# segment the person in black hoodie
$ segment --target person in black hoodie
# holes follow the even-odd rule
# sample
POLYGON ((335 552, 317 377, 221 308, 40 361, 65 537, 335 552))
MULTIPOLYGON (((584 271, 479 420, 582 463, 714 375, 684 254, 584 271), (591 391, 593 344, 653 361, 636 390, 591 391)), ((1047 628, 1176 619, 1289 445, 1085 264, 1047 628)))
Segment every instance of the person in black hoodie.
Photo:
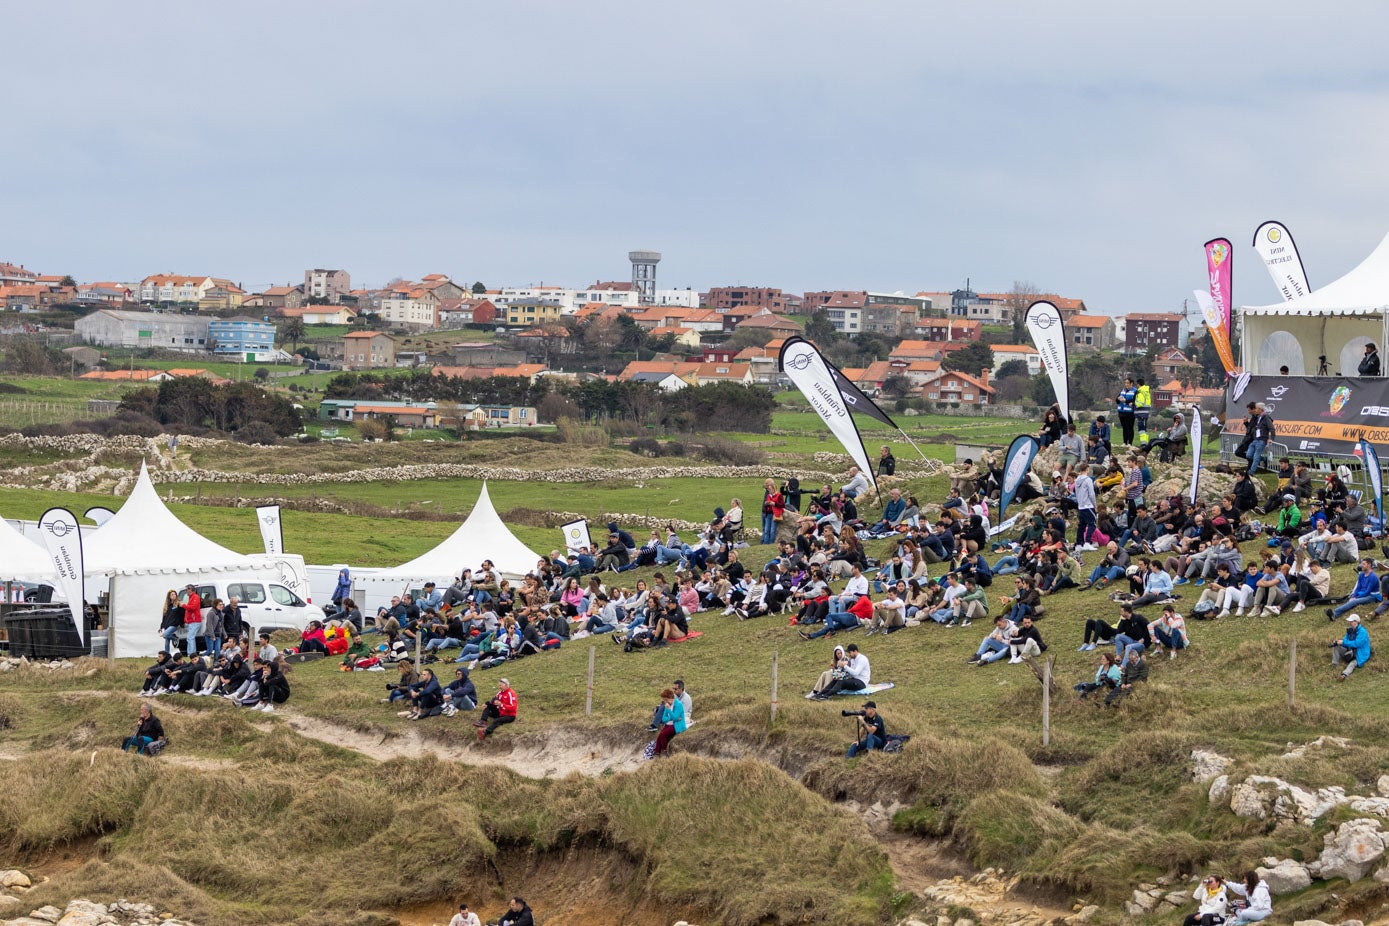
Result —
POLYGON ((630 557, 629 550, 618 532, 610 532, 608 546, 601 550, 598 556, 597 571, 616 570, 627 565, 630 557))
POLYGON ((983 526, 982 516, 974 514, 969 517, 968 527, 960 533, 958 540, 961 548, 971 553, 984 549, 987 542, 987 532, 983 526))
POLYGON ((443 703, 442 712, 447 716, 452 716, 459 710, 472 710, 476 707, 477 695, 474 684, 471 680, 468 669, 461 667, 455 670, 455 678, 442 692, 443 703))
POLYGON ((524 900, 518 896, 512 898, 508 909, 498 922, 498 926, 534 926, 533 913, 524 900))
POLYGON ((140 694, 142 696, 148 695, 158 688, 170 661, 170 654, 166 651, 157 654, 156 662, 146 670, 144 682, 140 694))
POLYGON ((407 715, 408 719, 416 721, 428 717, 436 716, 442 712, 443 696, 441 687, 431 668, 422 669, 420 681, 412 690, 409 696, 413 706, 407 715))
POLYGON ((1135 652, 1142 653, 1153 644, 1148 631, 1148 622, 1126 604, 1121 610, 1121 619, 1115 630, 1114 642, 1116 654, 1127 661, 1127 654, 1135 652))
POLYGON ((139 717, 134 734, 123 741, 122 749, 128 751, 133 748, 138 754, 149 755, 151 746, 155 744, 162 746, 165 740, 165 734, 162 724, 152 712, 148 704, 142 703, 139 708, 139 717))

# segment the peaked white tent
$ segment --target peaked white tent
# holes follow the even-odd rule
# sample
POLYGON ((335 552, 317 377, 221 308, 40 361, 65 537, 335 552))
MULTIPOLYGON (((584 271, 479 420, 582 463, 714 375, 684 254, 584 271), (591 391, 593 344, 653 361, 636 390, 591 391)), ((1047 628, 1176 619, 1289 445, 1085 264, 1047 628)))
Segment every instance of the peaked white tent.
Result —
POLYGON ((478 499, 464 523, 451 535, 432 550, 400 566, 375 573, 372 577, 396 580, 419 579, 447 582, 466 568, 476 568, 485 559, 490 559, 501 574, 510 577, 520 577, 533 570, 540 557, 511 533, 494 509, 485 481, 478 499))
POLYGON ((0 519, 0 579, 52 579, 54 575, 53 562, 45 549, 23 535, 7 521, 0 519))
POLYGON ((1275 375, 1283 364, 1288 366, 1291 374, 1316 375, 1319 356, 1325 355, 1330 375, 1354 376, 1366 343, 1373 342, 1383 348, 1389 331, 1389 237, 1388 234, 1363 262, 1339 279, 1300 298, 1271 305, 1243 307, 1238 311, 1241 330, 1241 366, 1256 375, 1275 375))
POLYGON ((143 462, 140 474, 130 495, 120 509, 97 530, 84 532, 84 556, 87 572, 109 572, 131 569, 191 569, 228 565, 242 565, 248 562, 248 556, 223 547, 204 537, 178 519, 159 498, 143 462))

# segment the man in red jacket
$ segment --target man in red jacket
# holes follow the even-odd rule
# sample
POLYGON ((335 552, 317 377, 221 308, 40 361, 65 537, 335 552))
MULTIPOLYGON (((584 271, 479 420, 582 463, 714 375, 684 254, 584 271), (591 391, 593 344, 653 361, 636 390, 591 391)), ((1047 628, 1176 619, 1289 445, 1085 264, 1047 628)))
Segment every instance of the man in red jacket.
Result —
POLYGON ((198 650, 197 638, 202 635, 202 618, 201 611, 202 603, 193 584, 187 584, 186 589, 187 597, 184 604, 184 623, 186 630, 186 638, 187 650, 190 658, 196 654, 198 650))
POLYGON ((499 690, 496 696, 487 702, 479 719, 474 725, 477 729, 477 737, 479 744, 489 735, 493 733, 502 725, 514 722, 517 714, 517 694, 510 686, 508 679, 502 678, 499 682, 499 690))

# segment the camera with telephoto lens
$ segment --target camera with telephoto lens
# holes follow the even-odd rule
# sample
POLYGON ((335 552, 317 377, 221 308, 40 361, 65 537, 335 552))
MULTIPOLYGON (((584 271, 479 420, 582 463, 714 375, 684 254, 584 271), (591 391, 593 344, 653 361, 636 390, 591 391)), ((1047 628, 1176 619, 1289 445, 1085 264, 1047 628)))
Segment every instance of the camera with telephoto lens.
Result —
POLYGON ((851 710, 841 710, 841 717, 862 717, 866 716, 866 712, 862 710, 853 711, 851 710))

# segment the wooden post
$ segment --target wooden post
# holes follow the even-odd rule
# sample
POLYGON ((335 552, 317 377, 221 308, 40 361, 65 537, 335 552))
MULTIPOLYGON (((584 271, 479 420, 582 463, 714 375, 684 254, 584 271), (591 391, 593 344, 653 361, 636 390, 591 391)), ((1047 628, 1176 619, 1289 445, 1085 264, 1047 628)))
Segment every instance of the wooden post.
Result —
POLYGON ((1288 694, 1288 705, 1291 710, 1295 705, 1296 679, 1297 653, 1297 640, 1294 636, 1290 643, 1290 656, 1289 671, 1288 694))
POLYGON ((1043 685, 1042 704, 1042 745, 1045 747, 1049 746, 1050 738, 1050 689, 1053 658, 1048 656, 1043 662, 1042 681, 1043 685))
POLYGON ((778 707, 778 651, 774 649, 772 658, 771 677, 771 695, 770 718, 771 724, 775 723, 778 707))
POLYGON ((591 646, 589 655, 587 675, 586 704, 585 713, 586 717, 591 716, 592 712, 596 650, 596 646, 591 646))
POLYGON ((116 595, 115 583, 113 581, 109 588, 107 603, 107 651, 108 661, 113 668, 115 664, 115 644, 116 640, 114 622, 116 595))
POLYGON ((423 631, 421 623, 417 621, 416 629, 415 644, 414 667, 416 673, 419 673, 422 667, 421 658, 421 651, 423 631))

